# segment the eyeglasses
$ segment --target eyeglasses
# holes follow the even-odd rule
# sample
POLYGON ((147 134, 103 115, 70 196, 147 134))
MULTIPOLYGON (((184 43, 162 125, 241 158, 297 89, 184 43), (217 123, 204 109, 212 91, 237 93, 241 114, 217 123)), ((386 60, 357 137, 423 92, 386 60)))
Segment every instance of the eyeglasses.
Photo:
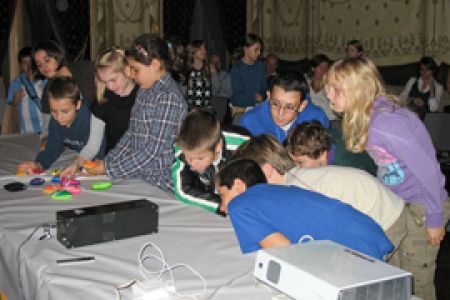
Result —
POLYGON ((273 100, 269 100, 269 104, 271 108, 272 109, 278 111, 284 110, 285 112, 292 113, 297 111, 298 109, 298 105, 290 104, 283 105, 277 100, 271 99, 273 100))

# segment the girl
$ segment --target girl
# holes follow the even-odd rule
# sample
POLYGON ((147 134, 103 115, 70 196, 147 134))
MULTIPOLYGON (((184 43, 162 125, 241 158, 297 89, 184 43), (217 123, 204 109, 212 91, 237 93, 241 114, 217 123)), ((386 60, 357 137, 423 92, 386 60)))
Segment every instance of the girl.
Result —
POLYGON ((263 44, 261 38, 254 34, 246 34, 242 47, 241 59, 234 63, 231 69, 231 77, 233 92, 231 100, 231 103, 233 107, 233 115, 244 112, 247 107, 252 107, 263 100, 267 89, 266 74, 264 63, 259 60, 263 44))
POLYGON ((345 48, 346 52, 346 57, 349 58, 359 58, 364 57, 364 48, 362 43, 361 42, 361 41, 354 39, 355 40, 351 40, 347 43, 345 48))
MULTIPOLYGON (((84 61, 71 62, 66 59, 64 50, 59 45, 53 41, 49 40, 49 41, 40 42, 33 48, 32 55, 34 68, 38 70, 43 76, 49 79, 53 78, 56 76, 66 76, 73 77, 79 87, 83 101, 93 101, 95 96, 95 80, 93 67, 90 62, 84 61)), ((48 94, 46 90, 44 90, 42 98, 42 112, 47 114, 50 113, 48 98, 48 94)))
POLYGON ((49 104, 51 112, 48 141, 44 149, 37 156, 34 162, 25 162, 17 166, 17 172, 22 173, 33 174, 33 169, 48 169, 60 156, 66 146, 80 153, 73 162, 61 172, 61 176, 73 176, 78 172, 84 160, 89 160, 103 157, 104 149, 103 135, 104 131, 104 123, 91 114, 86 106, 82 104, 80 97, 80 91, 74 79, 70 77, 56 77, 48 83, 49 104))
POLYGON ((169 62, 168 46, 165 41, 152 34, 144 34, 137 38, 126 53, 128 63, 131 71, 131 75, 140 86, 135 104, 131 112, 130 123, 127 131, 117 144, 107 155, 104 161, 98 161, 96 167, 88 170, 90 174, 106 174, 112 178, 141 178, 166 191, 172 191, 171 168, 174 158, 173 145, 179 127, 187 112, 187 105, 176 82, 172 78, 167 69, 169 62))
POLYGON ((418 295, 427 299, 434 294, 433 281, 436 254, 444 234, 443 220, 444 202, 447 198, 447 193, 444 188, 445 179, 436 158, 436 153, 425 127, 414 114, 400 105, 398 99, 386 95, 378 70, 370 60, 359 58, 339 61, 331 67, 325 79, 325 87, 333 109, 344 114, 343 121, 343 130, 346 147, 353 152, 367 151, 378 166, 377 177, 394 192, 406 201, 408 210, 407 221, 408 234, 400 248, 401 254, 400 266, 412 272, 415 277, 415 289, 418 295))
POLYGON ((195 40, 188 47, 188 73, 186 77, 187 79, 187 101, 189 109, 196 108, 211 108, 211 88, 210 71, 206 62, 206 56, 207 58, 205 43, 200 40, 195 40))
POLYGON ((90 109, 96 116, 105 122, 106 154, 115 146, 128 128, 131 110, 134 104, 137 93, 139 88, 130 77, 131 73, 130 67, 128 66, 124 50, 112 47, 99 55, 95 63, 97 83, 97 100, 92 103, 90 109))
POLYGON ((443 86, 435 80, 435 75, 438 69, 437 65, 433 58, 429 57, 422 57, 419 63, 420 69, 420 76, 410 78, 400 96, 403 101, 408 102, 410 109, 417 113, 422 120, 424 119, 426 114, 430 112, 434 112, 438 110, 441 98, 443 94, 443 86))
POLYGON ((331 109, 329 100, 327 98, 323 89, 323 78, 327 72, 329 68, 331 61, 325 54, 317 54, 311 59, 310 64, 310 73, 308 77, 308 81, 310 96, 310 100, 315 104, 319 106, 323 109, 327 116, 330 121, 333 121, 337 119, 336 115, 331 109))

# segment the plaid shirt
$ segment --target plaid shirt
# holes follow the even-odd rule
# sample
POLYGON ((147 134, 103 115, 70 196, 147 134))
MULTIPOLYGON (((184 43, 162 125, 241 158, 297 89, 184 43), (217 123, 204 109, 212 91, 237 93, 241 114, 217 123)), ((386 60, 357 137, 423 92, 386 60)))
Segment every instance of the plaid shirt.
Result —
POLYGON ((131 112, 129 128, 115 147, 108 154, 105 159, 105 167, 107 175, 111 178, 141 178, 166 191, 172 191, 171 168, 174 159, 173 144, 180 125, 187 112, 187 106, 177 84, 170 75, 166 73, 152 88, 139 90, 136 100, 131 112))

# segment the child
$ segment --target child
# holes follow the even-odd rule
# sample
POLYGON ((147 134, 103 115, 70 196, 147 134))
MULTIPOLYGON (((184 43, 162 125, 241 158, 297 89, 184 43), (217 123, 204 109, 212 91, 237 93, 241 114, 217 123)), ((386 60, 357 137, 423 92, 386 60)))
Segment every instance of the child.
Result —
POLYGON ((130 77, 131 73, 130 67, 128 66, 124 50, 113 47, 103 52, 97 59, 95 63, 97 82, 97 101, 92 102, 90 109, 96 116, 105 122, 106 154, 116 145, 128 128, 130 118, 131 110, 135 102, 136 96, 139 88, 130 77))
POLYGON ((219 172, 217 176, 217 187, 222 200, 221 209, 229 214, 243 254, 268 247, 288 245, 299 242, 305 239, 331 240, 378 259, 381 259, 393 249, 392 245, 385 235, 381 227, 370 218, 354 209, 348 205, 320 194, 293 186, 268 185, 264 174, 259 166, 255 161, 247 159, 237 159, 226 164, 219 172))
POLYGON ((244 39, 242 43, 241 59, 237 60, 232 66, 230 73, 233 91, 231 99, 231 104, 233 108, 232 112, 233 116, 244 112, 246 108, 252 107, 261 102, 267 89, 265 68, 264 63, 260 60, 260 56, 263 45, 261 38, 254 34, 250 33, 245 35, 244 39))
POLYGON ((82 105, 79 88, 73 78, 69 77, 55 77, 49 81, 48 85, 49 101, 51 116, 48 140, 44 150, 39 153, 34 162, 25 162, 17 166, 17 172, 24 172, 29 174, 33 174, 33 169, 48 169, 59 157, 66 146, 80 153, 73 162, 61 172, 61 176, 71 176, 76 174, 79 170, 84 160, 91 160, 95 158, 102 158, 105 146, 103 138, 104 132, 104 123, 91 114, 86 106, 82 105))
POLYGON ((165 41, 152 34, 145 34, 140 36, 133 42, 131 47, 126 53, 128 64, 131 69, 131 75, 140 86, 135 104, 131 112, 130 123, 127 131, 117 144, 107 155, 104 161, 98 161, 97 166, 86 171, 90 174, 106 174, 111 178, 141 178, 165 191, 172 191, 171 168, 174 158, 173 144, 179 127, 187 112, 187 106, 178 85, 172 78, 167 69, 169 62, 168 46, 165 41))
MULTIPOLYGON (((260 135, 251 139, 240 146, 236 152, 236 157, 250 158, 256 161, 261 167, 269 183, 274 184, 294 185, 306 189, 318 192, 346 203, 375 220, 385 231, 387 235, 397 250, 406 234, 406 227, 404 201, 388 189, 375 178, 363 171, 352 168, 337 166, 327 166, 311 168, 305 168, 295 167, 294 161, 290 158, 286 148, 270 135, 260 135)), ((400 266, 398 251, 395 251, 394 255, 390 257, 389 263, 400 266)))
POLYGON ((363 44, 358 40, 355 39, 351 40, 347 43, 345 48, 346 52, 346 57, 349 58, 359 58, 364 57, 364 49, 363 44))
POLYGON ((441 99, 443 95, 443 86, 435 80, 438 67, 434 59, 426 56, 421 58, 419 62, 420 76, 411 77, 399 97, 405 102, 407 102, 411 110, 417 113, 422 120, 424 119, 426 114, 430 112, 436 112, 439 108, 441 99))
POLYGON ((322 109, 305 99, 308 89, 307 83, 302 75, 295 72, 286 72, 273 79, 270 90, 267 94, 268 100, 263 102, 259 106, 244 114, 240 120, 240 125, 250 131, 254 136, 262 134, 272 134, 279 142, 284 142, 290 130, 302 122, 313 120, 319 120, 327 129, 329 126, 329 121, 322 109))
POLYGON ((189 109, 190 110, 194 108, 211 108, 211 96, 212 98, 210 72, 209 67, 206 61, 207 56, 205 43, 200 40, 195 40, 187 47, 188 55, 188 73, 186 77, 187 79, 187 101, 189 109))
POLYGON ((343 122, 344 139, 347 149, 353 152, 361 152, 366 150, 378 166, 378 178, 394 192, 407 202, 408 235, 404 242, 402 267, 412 272, 415 277, 415 289, 418 296, 433 299, 434 291, 432 283, 436 254, 444 234, 443 205, 448 196, 444 187, 445 179, 436 158, 436 153, 427 130, 415 114, 400 105, 398 99, 386 95, 379 72, 374 64, 369 59, 345 59, 332 66, 325 79, 325 87, 332 106, 335 111, 344 113, 343 122))
POLYGON ((18 61, 20 65, 21 72, 18 77, 11 82, 8 92, 7 103, 10 104, 17 105, 19 112, 19 126, 21 134, 28 133, 41 133, 43 125, 43 117, 40 110, 41 106, 41 100, 42 92, 47 82, 46 80, 35 79, 31 66, 31 47, 25 47, 19 51, 18 57, 18 61))
POLYGON ((220 198, 215 189, 215 176, 220 166, 232 157, 232 152, 242 143, 247 140, 246 136, 229 132, 221 131, 220 123, 211 111, 197 109, 190 112, 182 124, 176 140, 176 144, 179 148, 176 154, 176 161, 172 169, 172 175, 174 183, 174 192, 178 199, 188 204, 197 205, 211 211, 221 213, 218 209, 220 202, 220 198))
POLYGON ((326 129, 317 121, 303 123, 296 126, 290 133, 286 141, 288 152, 292 159, 296 162, 299 167, 315 167, 329 165, 340 165, 358 168, 366 171, 375 177, 377 168, 373 161, 365 151, 362 153, 352 153, 346 150, 340 131, 333 129, 326 129))

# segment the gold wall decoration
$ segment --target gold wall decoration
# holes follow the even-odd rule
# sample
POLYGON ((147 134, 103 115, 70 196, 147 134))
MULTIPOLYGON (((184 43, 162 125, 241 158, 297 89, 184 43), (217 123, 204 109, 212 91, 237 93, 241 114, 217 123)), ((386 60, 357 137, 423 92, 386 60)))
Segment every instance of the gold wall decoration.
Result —
POLYGON ((128 48, 134 39, 138 36, 144 33, 152 33, 161 34, 162 26, 162 16, 161 12, 162 6, 162 0, 90 0, 91 14, 91 57, 95 58, 98 53, 111 46, 118 46, 128 48))
POLYGON ((334 60, 344 56, 346 43, 352 39, 358 39, 362 41, 368 56, 380 65, 393 65, 404 64, 418 61, 422 55, 431 55, 439 61, 450 62, 450 11, 450 2, 446 0, 382 0, 378 1, 368 0, 247 0, 247 31, 259 34, 263 39, 265 46, 265 53, 274 52, 284 59, 293 60, 306 58, 321 52, 327 54, 334 60))

